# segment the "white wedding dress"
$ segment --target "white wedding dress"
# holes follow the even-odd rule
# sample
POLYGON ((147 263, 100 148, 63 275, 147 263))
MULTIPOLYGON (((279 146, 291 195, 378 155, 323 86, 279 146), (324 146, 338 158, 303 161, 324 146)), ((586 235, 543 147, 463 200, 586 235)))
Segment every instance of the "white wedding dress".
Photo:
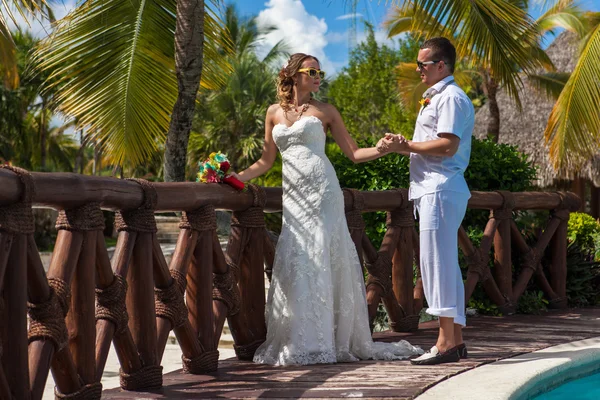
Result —
POLYGON ((405 341, 394 343, 373 342, 370 333, 363 272, 346 223, 343 196, 334 168, 324 153, 325 133, 321 122, 316 116, 305 116, 289 127, 283 124, 276 125, 273 130, 273 138, 282 155, 283 163, 283 223, 277 246, 266 310, 267 334, 266 340, 255 352, 254 362, 277 365, 349 362, 364 359, 400 359, 422 353, 422 349, 414 347, 405 341))

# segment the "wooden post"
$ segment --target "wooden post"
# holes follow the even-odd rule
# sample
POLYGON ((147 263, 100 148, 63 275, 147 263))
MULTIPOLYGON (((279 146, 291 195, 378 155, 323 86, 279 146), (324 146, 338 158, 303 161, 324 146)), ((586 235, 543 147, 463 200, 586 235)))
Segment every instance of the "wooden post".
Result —
POLYGON ((209 230, 198 231, 197 242, 195 248, 191 267, 188 273, 187 303, 189 311, 189 317, 191 325, 197 334, 204 350, 216 350, 214 336, 214 321, 212 292, 213 284, 213 232, 209 230))
MULTIPOLYGON (((49 278, 55 278, 65 282, 70 288, 77 265, 83 242, 83 236, 82 232, 62 230, 59 229, 47 276, 49 278)), ((51 363, 51 371, 58 391, 63 394, 67 394, 75 392, 81 388, 81 384, 77 372, 77 368, 73 360, 69 346, 66 346, 55 353, 51 363)))
POLYGON ((240 293, 240 308, 239 312, 228 317, 228 322, 235 343, 234 348, 239 360, 252 360, 255 352, 259 345, 263 343, 266 337, 265 308, 265 300, 263 238, 263 232, 265 228, 263 210, 266 199, 262 189, 254 185, 248 185, 249 190, 253 193, 254 201, 253 206, 242 212, 233 212, 230 237, 227 249, 229 259, 228 263, 234 270, 240 293))
MULTIPOLYGON (((179 235, 176 247, 171 260, 170 269, 175 270, 185 276, 187 275, 196 245, 198 235, 197 231, 189 229, 181 229, 179 235)), ((182 350, 183 356, 189 359, 193 359, 201 354, 203 350, 198 340, 196 332, 189 321, 189 312, 188 319, 183 326, 174 329, 175 334, 182 350)), ((164 345, 161 351, 160 344, 163 342, 159 341, 159 359, 162 359, 162 355, 164 351, 164 345)), ((162 336, 159 333, 159 338, 162 336)))
MULTIPOLYGON (((0 231, 0 292, 4 286, 4 278, 14 236, 3 231, 0 231)), ((0 399, 9 399, 11 396, 9 385, 3 368, 3 363, 0 362, 0 399)), ((7 324, 3 324, 0 328, 0 348, 5 348, 8 344, 5 338, 6 338, 7 324)), ((3 311, 4 305, 2 298, 0 298, 0 318, 5 322, 6 318, 3 311)))
POLYGON ((590 213, 593 218, 598 219, 600 218, 600 187, 596 187, 592 185, 591 186, 591 193, 590 206, 591 208, 590 213))
POLYGON ((416 271, 416 282, 413 291, 413 299, 414 297, 413 307, 414 313, 419 315, 424 306, 424 291, 420 267, 420 240, 419 235, 414 226, 411 231, 414 254, 414 264, 417 266, 416 271))
POLYGON ((8 264, 11 268, 6 268, 4 278, 4 286, 2 292, 2 297, 4 304, 4 321, 10 321, 10 329, 5 329, 4 334, 6 339, 3 345, 2 365, 13 399, 30 399, 30 388, 27 350, 28 346, 27 331, 27 235, 16 235, 12 244, 8 264))
MULTIPOLYGON (((34 340, 29 343, 28 350, 31 395, 33 400, 42 398, 50 367, 55 348, 51 340, 34 340)), ((27 271, 28 301, 34 304, 39 304, 44 303, 50 299, 50 289, 44 269, 33 235, 28 235, 27 246, 27 262, 28 266, 27 271)))
MULTIPOLYGON (((114 336, 112 340, 123 372, 128 374, 142 369, 142 364, 130 330, 128 326, 124 334, 114 336)), ((124 277, 128 277, 129 268, 132 258, 137 236, 136 232, 121 231, 118 235, 117 245, 111 261, 113 271, 117 275, 124 277)), ((108 327, 105 333, 100 336, 107 336, 111 333, 108 327)), ((110 323, 113 331, 114 333, 114 325, 110 323)))
POLYGON ((505 219, 500 221, 500 223, 494 235, 494 277, 498 285, 499 289, 505 298, 513 299, 512 280, 511 240, 510 237, 510 220, 505 219))
POLYGON ((388 213, 388 229, 398 229, 398 235, 397 244, 394 252, 392 276, 393 288, 396 297, 406 316, 413 315, 414 290, 413 281, 413 239, 414 219, 412 209, 412 202, 407 206, 388 213))
POLYGON ((552 261, 550 267, 550 284, 558 297, 555 301, 551 301, 549 305, 552 308, 567 308, 566 288, 567 268, 567 225, 569 217, 569 211, 566 209, 555 211, 553 219, 558 219, 560 222, 552 238, 551 245, 551 257, 552 261))
POLYGON ((84 235, 84 241, 71 287, 72 291, 70 310, 66 319, 69 336, 69 345, 76 364, 78 373, 86 385, 92 383, 96 380, 95 365, 95 323, 95 266, 97 231, 86 231, 84 235))
POLYGON ((128 283, 128 290, 126 303, 129 316, 129 328, 141 358, 143 365, 157 365, 157 342, 156 319, 154 303, 154 286, 152 264, 152 234, 148 232, 138 232, 127 279, 128 283))

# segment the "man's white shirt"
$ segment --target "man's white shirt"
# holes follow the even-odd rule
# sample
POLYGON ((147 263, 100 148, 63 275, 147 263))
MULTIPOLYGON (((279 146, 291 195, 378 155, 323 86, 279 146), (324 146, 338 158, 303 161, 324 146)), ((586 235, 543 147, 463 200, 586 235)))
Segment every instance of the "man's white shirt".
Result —
POLYGON ((409 199, 417 199, 426 194, 441 191, 451 191, 463 193, 470 193, 464 178, 464 173, 469 163, 471 148, 471 141, 474 124, 474 108, 471 101, 462 89, 455 84, 453 76, 448 76, 428 89, 428 93, 434 92, 429 104, 422 106, 417 118, 413 142, 422 142, 440 139, 439 133, 449 133, 457 136, 460 140, 457 152, 452 157, 423 155, 410 153, 410 180, 409 199))

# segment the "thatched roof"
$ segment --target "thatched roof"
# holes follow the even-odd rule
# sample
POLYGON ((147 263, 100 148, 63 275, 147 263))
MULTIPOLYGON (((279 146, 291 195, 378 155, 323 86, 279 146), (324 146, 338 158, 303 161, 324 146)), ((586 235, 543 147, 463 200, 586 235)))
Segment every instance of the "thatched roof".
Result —
MULTIPOLYGON (((558 176, 549 162, 548 149, 545 143, 544 132, 554 101, 536 91, 525 78, 524 87, 520 92, 523 108, 522 114, 518 111, 515 104, 502 89, 498 90, 497 99, 500 111, 500 129, 499 142, 515 145, 522 151, 529 155, 529 159, 538 167, 538 185, 542 187, 549 186, 558 179, 574 179, 576 171, 571 171, 566 175, 558 176)), ((565 31, 559 35, 547 49, 547 53, 558 71, 572 72, 577 62, 577 51, 578 43, 575 35, 565 31)), ((578 175, 593 182, 595 186, 600 187, 600 152, 592 160, 588 161, 578 175)), ((490 117, 488 106, 484 105, 476 113, 474 135, 479 138, 485 138, 490 117)))

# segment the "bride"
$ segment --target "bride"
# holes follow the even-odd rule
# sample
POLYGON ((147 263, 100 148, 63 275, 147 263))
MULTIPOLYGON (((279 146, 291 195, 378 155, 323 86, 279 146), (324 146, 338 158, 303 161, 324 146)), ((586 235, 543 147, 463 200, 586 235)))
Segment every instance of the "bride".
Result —
POLYGON ((262 175, 272 167, 278 147, 283 159, 283 221, 281 234, 277 244, 271 284, 269 291, 266 311, 267 339, 256 351, 253 362, 277 365, 349 362, 364 359, 403 359, 423 352, 405 341, 394 343, 379 343, 371 341, 363 273, 355 247, 348 230, 345 218, 343 195, 335 171, 324 151, 327 130, 329 131, 345 155, 355 163, 373 160, 387 154, 374 148, 359 148, 346 129, 339 113, 334 106, 314 100, 310 95, 318 90, 324 74, 317 59, 309 55, 298 53, 292 55, 279 74, 277 85, 279 103, 268 107, 265 123, 265 141, 261 159, 235 176, 242 181, 247 181, 262 175))

